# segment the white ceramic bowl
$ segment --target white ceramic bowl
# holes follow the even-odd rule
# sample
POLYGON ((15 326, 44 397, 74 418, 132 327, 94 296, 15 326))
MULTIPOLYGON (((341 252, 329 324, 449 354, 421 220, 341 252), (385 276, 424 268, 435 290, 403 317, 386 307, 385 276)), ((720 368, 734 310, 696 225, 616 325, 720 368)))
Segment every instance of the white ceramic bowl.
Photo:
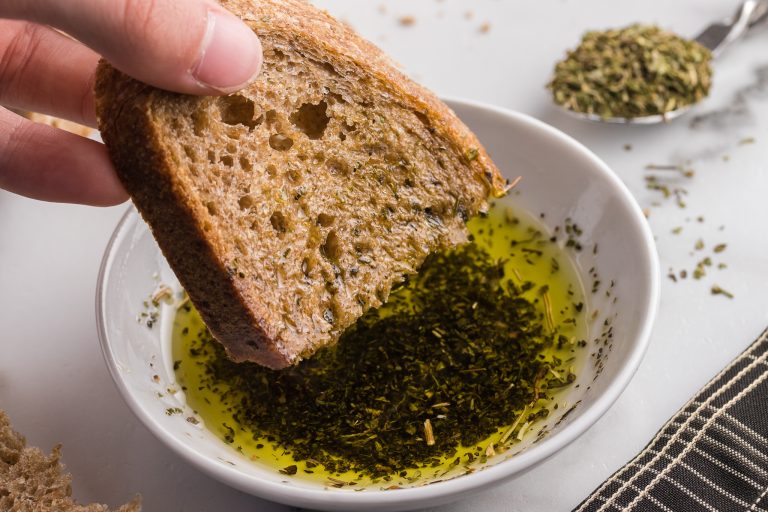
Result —
POLYGON ((174 313, 169 307, 160 311, 159 322, 151 329, 136 320, 146 300, 160 282, 179 287, 147 228, 133 209, 129 210, 119 224, 109 244, 102 264, 97 293, 97 314, 101 343, 107 364, 123 397, 140 420, 160 439, 184 459, 216 479, 249 493, 289 505, 328 510, 401 510, 440 505, 506 480, 527 470, 567 445, 593 424, 608 409, 629 382, 645 352, 657 306, 659 285, 659 269, 652 236, 640 209, 619 179, 591 151, 557 130, 527 116, 478 103, 456 100, 449 102, 459 116, 474 130, 506 177, 524 176, 516 192, 505 200, 533 214, 545 213, 545 223, 554 226, 571 217, 581 228, 584 250, 575 257, 583 283, 592 282, 587 270, 597 267, 601 281, 615 283, 611 298, 602 293, 589 296, 589 307, 599 312, 589 337, 600 338, 603 321, 610 318, 613 330, 612 348, 605 347, 601 370, 588 363, 565 399, 578 406, 539 442, 525 442, 491 459, 481 471, 425 486, 387 491, 373 488, 360 492, 325 487, 318 483, 286 478, 271 467, 261 466, 240 455, 201 425, 185 421, 187 414, 167 415, 168 407, 185 407, 184 394, 175 386, 169 338, 174 313), (600 247, 595 255, 591 249, 595 243, 600 247))

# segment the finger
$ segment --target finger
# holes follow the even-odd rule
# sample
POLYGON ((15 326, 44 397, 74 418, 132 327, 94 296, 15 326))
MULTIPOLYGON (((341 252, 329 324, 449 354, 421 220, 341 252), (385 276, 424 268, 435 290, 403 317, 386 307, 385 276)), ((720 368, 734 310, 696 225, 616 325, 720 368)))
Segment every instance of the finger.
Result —
POLYGON ((87 47, 47 27, 22 21, 0 20, 0 104, 26 110, 53 115, 91 126, 95 126, 93 91, 94 70, 100 56, 87 47))
POLYGON ((259 71, 262 60, 261 46, 256 36, 246 24, 211 0, 0 0, 0 17, 22 19, 50 25, 69 33, 102 55, 120 70, 142 81, 165 89, 194 94, 226 93, 239 89, 253 79, 259 71))
POLYGON ((103 206, 119 204, 127 199, 127 195, 115 174, 104 146, 100 143, 24 119, 0 107, 0 188, 32 198, 41 200, 103 206))

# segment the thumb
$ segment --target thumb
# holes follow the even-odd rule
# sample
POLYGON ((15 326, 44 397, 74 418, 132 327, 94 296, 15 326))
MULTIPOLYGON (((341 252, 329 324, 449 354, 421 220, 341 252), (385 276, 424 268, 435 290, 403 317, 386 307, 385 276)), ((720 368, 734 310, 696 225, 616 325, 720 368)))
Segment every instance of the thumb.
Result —
POLYGON ((243 87, 258 74, 262 61, 261 46, 257 37, 246 24, 211 0, 1 0, 0 5, 0 17, 20 19, 51 25, 64 31, 98 52, 117 68, 129 75, 144 82, 164 89, 193 94, 209 94, 228 93, 243 87))

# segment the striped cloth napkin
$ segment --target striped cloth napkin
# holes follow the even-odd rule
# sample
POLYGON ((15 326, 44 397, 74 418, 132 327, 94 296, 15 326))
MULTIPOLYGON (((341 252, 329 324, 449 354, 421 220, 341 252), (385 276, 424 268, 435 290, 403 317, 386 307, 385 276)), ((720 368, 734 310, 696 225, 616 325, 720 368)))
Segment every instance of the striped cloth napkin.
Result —
POLYGON ((768 329, 742 354, 714 378, 665 425, 643 451, 609 478, 574 510, 578 512, 639 511, 689 512, 706 511, 768 511, 768 329))

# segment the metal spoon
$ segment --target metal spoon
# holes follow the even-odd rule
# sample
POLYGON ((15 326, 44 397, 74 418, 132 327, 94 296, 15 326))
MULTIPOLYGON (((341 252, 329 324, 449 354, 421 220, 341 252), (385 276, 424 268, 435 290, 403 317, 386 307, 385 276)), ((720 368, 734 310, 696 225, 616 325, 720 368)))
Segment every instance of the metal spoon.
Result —
MULTIPOLYGON (((720 22, 713 23, 702 31, 694 40, 710 50, 713 57, 717 57, 725 47, 743 35, 751 28, 768 18, 768 0, 745 0, 733 16, 720 22)), ((586 119, 591 121, 613 123, 654 124, 669 121, 687 112, 694 105, 689 105, 667 112, 665 114, 630 118, 616 117, 604 118, 595 114, 580 113, 567 109, 563 109, 568 113, 581 119, 586 119)))

